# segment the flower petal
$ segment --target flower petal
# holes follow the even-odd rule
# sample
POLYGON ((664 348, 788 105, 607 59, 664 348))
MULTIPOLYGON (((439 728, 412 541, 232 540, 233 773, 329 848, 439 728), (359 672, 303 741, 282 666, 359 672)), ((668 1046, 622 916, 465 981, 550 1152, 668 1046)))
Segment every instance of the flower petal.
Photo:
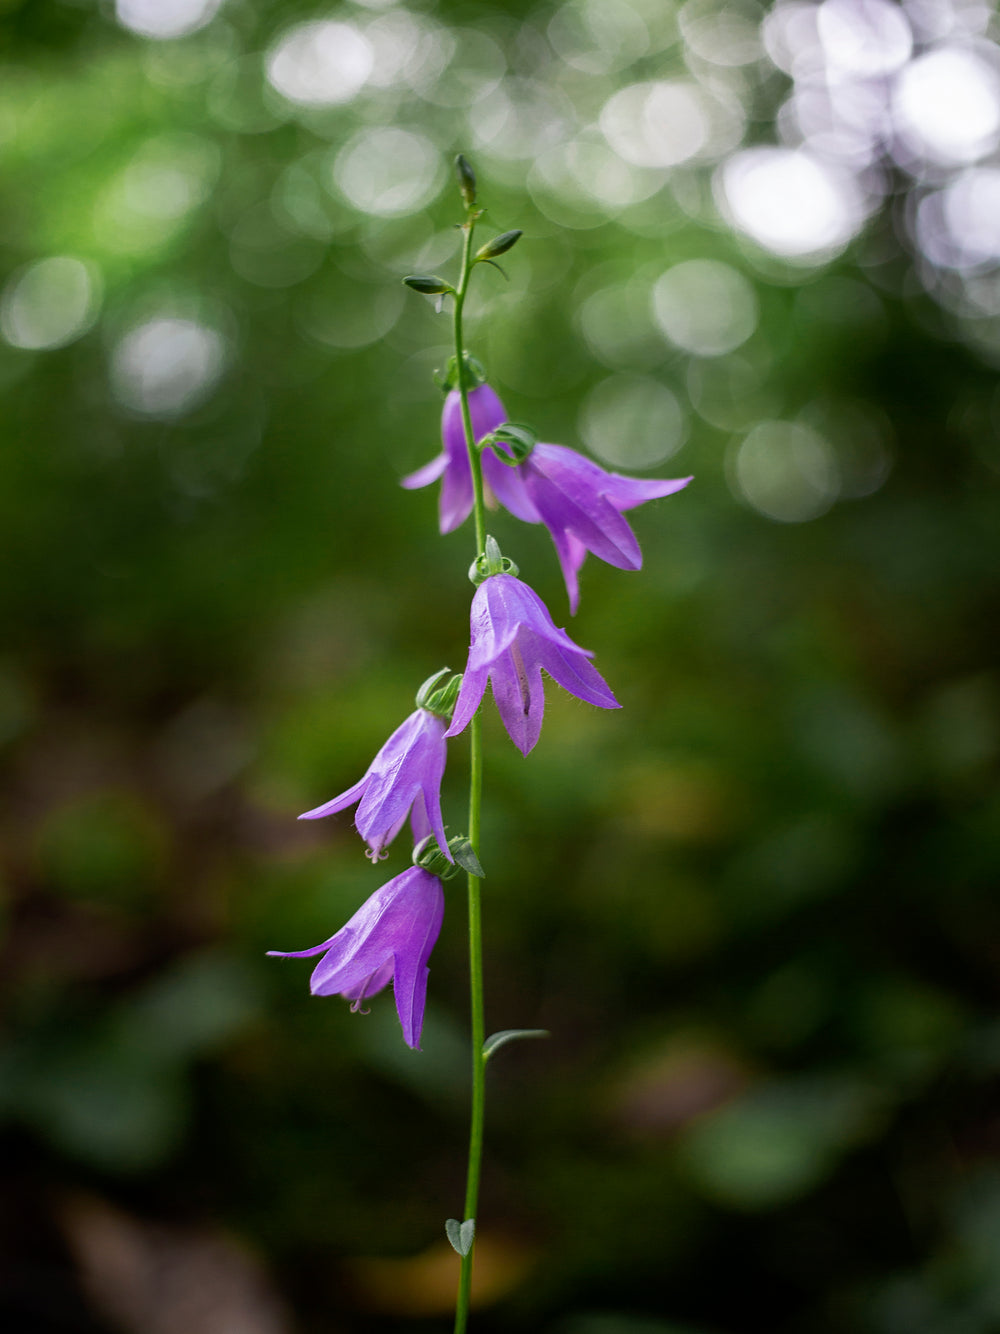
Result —
POLYGON ((599 558, 618 568, 637 569, 641 567, 641 551, 633 532, 619 511, 603 494, 603 484, 607 474, 575 451, 562 446, 538 444, 524 464, 526 489, 546 525, 553 533, 558 530, 570 531, 599 558))
POLYGON ((522 468, 508 466, 499 461, 490 447, 482 451, 482 462, 484 478, 501 504, 516 517, 525 522, 534 523, 542 522, 541 516, 526 489, 522 468))
POLYGON ((544 690, 537 658, 531 652, 535 642, 543 642, 529 633, 527 640, 529 652, 525 655, 521 650, 521 640, 517 641, 495 661, 491 669, 490 676, 494 699, 502 721, 511 739, 526 756, 538 741, 544 714, 544 690))
POLYGON ((693 476, 677 479, 647 479, 630 477, 608 472, 604 492, 611 504, 620 510, 626 510, 651 500, 665 497, 674 494, 684 488, 693 480, 693 476))
POLYGON ((425 1008, 427 983, 429 972, 428 961, 441 929, 444 909, 444 896, 439 878, 419 868, 411 868, 417 874, 410 878, 405 899, 400 899, 393 927, 395 934, 393 984, 397 1011, 407 1046, 419 1050, 425 1008))
POLYGON ((542 669, 554 680, 571 694, 588 703, 603 708, 616 708, 621 707, 603 678, 582 650, 568 651, 560 646, 539 639, 533 644, 524 643, 524 654, 532 653, 542 669))
POLYGON ((459 695, 456 701, 451 723, 445 735, 450 738, 459 735, 466 727, 480 705, 488 681, 489 668, 488 664, 479 668, 467 667, 464 673, 459 695))
POLYGON ((400 485, 406 489, 419 489, 436 481, 443 473, 448 464, 448 457, 446 453, 441 453, 427 464, 401 479, 400 485))
POLYGON ((317 807, 298 816, 299 820, 310 819, 318 819, 343 810, 361 799, 365 792, 369 780, 370 768, 360 781, 351 787, 321 806, 317 807))

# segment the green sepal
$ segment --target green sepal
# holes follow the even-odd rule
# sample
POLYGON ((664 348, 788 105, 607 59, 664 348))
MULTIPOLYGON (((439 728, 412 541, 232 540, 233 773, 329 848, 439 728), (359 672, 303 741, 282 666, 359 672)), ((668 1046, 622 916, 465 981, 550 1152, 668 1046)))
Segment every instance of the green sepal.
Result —
POLYGON ((461 674, 450 675, 452 669, 445 667, 425 680, 417 692, 415 699, 416 707, 424 709, 447 721, 451 720, 462 681, 461 674), (450 678, 442 685, 438 684, 446 677, 450 678))
POLYGON ((516 467, 529 456, 538 440, 537 433, 530 427, 521 423, 505 422, 482 438, 478 443, 480 450, 489 445, 496 446, 495 453, 499 461, 509 466, 516 467))
POLYGON ((475 1220, 470 1218, 461 1223, 457 1219, 449 1218, 444 1225, 447 1237, 454 1250, 464 1259, 471 1251, 475 1236, 475 1220))
POLYGON ((475 174, 467 159, 460 153, 455 156, 454 165, 461 195, 464 202, 469 209, 475 205, 477 185, 475 174))
POLYGON ((412 853, 412 864, 443 880, 449 879, 458 873, 460 868, 457 862, 451 862, 445 857, 433 835, 428 835, 415 846, 412 853))
POLYGON ((537 1039, 552 1036, 548 1030, 538 1029, 515 1029, 498 1031, 486 1039, 482 1048, 483 1061, 488 1061, 492 1054, 507 1043, 524 1039, 537 1039))
POLYGON ((523 235, 522 229, 514 229, 498 235, 481 247, 476 253, 475 257, 476 261, 490 260, 510 250, 523 235))
POLYGON ((514 562, 502 556, 498 545, 492 536, 486 536, 484 553, 477 557, 469 569, 469 580, 477 586, 493 575, 501 573, 511 574, 516 577, 520 570, 514 562))
POLYGON ((445 294, 454 293, 454 289, 445 279, 432 275, 409 275, 402 279, 403 283, 418 293, 429 295, 445 294))
MULTIPOLYGON (((465 382, 467 390, 473 389, 486 382, 487 376, 484 366, 477 358, 466 352, 463 357, 465 369, 465 382)), ((444 371, 439 370, 435 371, 435 380, 444 393, 459 388, 458 359, 453 355, 449 360, 444 371)))
POLYGON ((485 874, 470 840, 464 836, 454 836, 447 842, 457 865, 478 879, 485 879, 485 874))

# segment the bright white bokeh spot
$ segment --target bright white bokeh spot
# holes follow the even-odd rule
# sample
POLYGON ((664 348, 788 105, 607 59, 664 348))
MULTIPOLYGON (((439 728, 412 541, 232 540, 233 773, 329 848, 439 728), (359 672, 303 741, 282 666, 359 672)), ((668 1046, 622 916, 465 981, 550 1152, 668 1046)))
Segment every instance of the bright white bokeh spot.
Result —
POLYGON ((911 54, 913 42, 911 29, 903 12, 888 0, 825 0, 817 14, 818 33, 828 62, 833 72, 864 77, 875 77, 891 73, 905 64, 911 54))
POLYGON ((972 168, 956 178, 945 189, 933 193, 922 200, 916 215, 917 240, 927 257, 938 266, 962 270, 974 268, 1000 260, 1000 169, 994 167, 972 168))
POLYGON ((592 451, 612 466, 633 469, 647 468, 659 463, 676 453, 686 438, 685 417, 676 396, 658 380, 644 376, 622 374, 609 377, 595 386, 584 401, 579 420, 580 435, 592 451))
POLYGON ((575 112, 572 104, 558 87, 536 80, 524 78, 508 78, 470 107, 469 116, 477 146, 487 148, 492 155, 512 161, 520 161, 536 157, 547 149, 567 139, 575 128, 575 112))
POLYGON ((970 50, 954 47, 942 47, 921 56, 905 68, 899 76, 894 101, 894 110, 897 127, 910 149, 930 162, 946 166, 971 163, 993 151, 1000 141, 1000 82, 994 69, 970 50))
POLYGON ((115 395, 125 407, 144 416, 167 417, 181 414, 204 400, 217 382, 224 368, 226 351, 225 341, 219 332, 195 320, 164 316, 152 319, 134 328, 122 337, 114 351, 111 364, 111 383, 115 395))
POLYGON ((731 351, 745 342, 754 333, 758 318, 758 304, 753 286, 743 275, 727 264, 712 260, 690 260, 674 266, 661 275, 653 287, 652 299, 654 319, 664 335, 677 346, 698 356, 719 356, 731 351))
POLYGON ((345 197, 359 210, 380 217, 403 215, 423 208, 437 196, 443 181, 443 166, 440 152, 428 138, 420 133, 389 127, 363 129, 355 134, 336 157, 333 168, 334 180, 345 197))
POLYGON ((30 350, 50 349, 66 345, 82 335, 94 323, 100 303, 99 283, 92 269, 78 259, 68 256, 56 256, 29 264, 11 276, 0 298, 0 328, 8 342, 17 347, 30 350))
POLYGON ((678 80, 637 83, 627 86, 612 95, 601 110, 599 121, 601 129, 611 147, 627 162, 642 167, 671 167, 694 157, 705 145, 710 133, 710 124, 700 89, 691 82, 678 80))
POLYGON ((558 9, 548 25, 547 34, 552 47, 566 64, 586 74, 606 74, 625 68, 646 53, 650 44, 647 27, 635 9, 623 0, 569 0, 558 9))
POLYGON ((772 147, 755 147, 737 154, 722 165, 716 179, 720 200, 733 225, 766 249, 778 255, 794 259, 825 258, 840 251, 859 229, 864 217, 864 204, 854 176, 804 151, 772 147))
POLYGON ((753 0, 729 0, 722 6, 715 0, 687 0, 679 12, 678 23, 688 48, 704 61, 724 67, 740 67, 754 62, 761 54, 760 28, 764 15, 762 7, 753 0))
POLYGON ((792 3, 779 3, 767 14, 761 29, 764 47, 772 62, 785 73, 797 79, 818 74, 825 67, 825 59, 818 32, 818 6, 803 0, 792 0, 792 3))
POLYGON ((158 39, 176 38, 194 32, 203 27, 212 19, 219 7, 221 0, 116 0, 116 15, 121 25, 142 36, 158 39))
POLYGON ((937 41, 950 36, 973 36, 984 33, 994 12, 994 5, 987 0, 902 0, 904 10, 919 39, 924 42, 937 41))
POLYGON ((778 123, 784 139, 804 143, 819 157, 836 160, 859 170, 870 165, 880 153, 884 142, 892 137, 892 121, 887 96, 882 81, 846 79, 827 83, 814 80, 801 80, 779 113, 778 123))
POLYGON ((426 18, 417 16, 404 9, 392 9, 370 22, 364 32, 372 51, 372 66, 367 82, 372 87, 385 88, 403 85, 421 92, 437 80, 453 58, 457 47, 456 38, 448 29, 426 18))
POLYGON ((303 106, 318 107, 337 105, 350 101, 363 87, 372 71, 374 59, 371 43, 351 24, 325 20, 298 24, 285 32, 267 57, 266 72, 269 83, 288 100, 303 106))
POLYGON ((501 47, 484 33, 473 29, 454 28, 449 30, 442 29, 451 45, 448 54, 448 61, 442 70, 433 78, 424 77, 423 69, 419 78, 411 78, 411 82, 423 98, 435 105, 451 109, 466 108, 480 101, 496 89, 504 75, 507 65, 506 58, 501 47))
POLYGON ((838 498, 840 483, 837 461, 833 449, 824 437, 805 424, 785 421, 765 421, 756 426, 730 455, 730 480, 737 494, 764 516, 782 522, 804 522, 825 513, 838 498))

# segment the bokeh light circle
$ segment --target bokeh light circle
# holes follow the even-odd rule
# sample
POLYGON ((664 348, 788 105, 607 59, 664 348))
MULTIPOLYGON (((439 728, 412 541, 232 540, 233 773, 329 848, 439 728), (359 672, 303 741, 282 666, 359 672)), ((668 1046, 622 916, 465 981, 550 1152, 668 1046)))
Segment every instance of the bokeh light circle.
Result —
POLYGON ((758 305, 753 285, 733 267, 719 261, 705 259, 686 261, 669 268, 655 283, 652 294, 653 314, 658 327, 672 343, 684 350, 700 356, 718 356, 731 351, 745 342, 754 333, 758 318, 758 305))
POLYGON ((652 377, 627 374, 620 374, 605 378, 590 391, 582 407, 579 420, 580 434, 590 450, 612 466, 636 469, 651 467, 672 456, 683 444, 686 434, 685 416, 677 398, 668 387, 652 377))
POLYGON ((716 176, 717 195, 733 226, 771 252, 790 259, 826 258, 842 249, 859 229, 865 212, 860 189, 853 175, 803 150, 761 146, 740 151, 723 164, 716 176))
POLYGON ((116 16, 120 24, 139 35, 160 40, 176 38, 190 34, 207 25, 218 10, 221 0, 116 0, 116 16))
POLYGON ((115 348, 111 359, 111 385, 117 400, 136 414, 153 417, 173 417, 189 410, 205 399, 221 376, 226 361, 226 343, 220 332, 196 320, 161 315, 136 326, 123 336, 115 348))
POLYGON ((308 107, 321 107, 342 104, 349 101, 361 90, 372 71, 374 57, 371 43, 352 24, 326 20, 298 24, 286 31, 272 49, 266 60, 267 81, 289 101, 308 107))
POLYGON ((434 199, 442 186, 444 173, 441 153, 424 134, 390 127, 362 129, 352 137, 336 157, 333 168, 334 181, 345 197, 359 210, 380 217, 398 216, 419 210, 434 199))
POLYGON ((13 274, 0 297, 0 329, 8 342, 17 347, 30 350, 50 349, 66 345, 82 335, 94 323, 100 302, 100 283, 91 267, 71 256, 54 256, 30 264, 13 274))
POLYGON ((840 483, 836 457, 828 441, 814 429, 800 422, 764 421, 753 428, 730 456, 730 482, 737 494, 760 513, 773 520, 789 523, 807 521, 825 513, 838 498, 840 483))

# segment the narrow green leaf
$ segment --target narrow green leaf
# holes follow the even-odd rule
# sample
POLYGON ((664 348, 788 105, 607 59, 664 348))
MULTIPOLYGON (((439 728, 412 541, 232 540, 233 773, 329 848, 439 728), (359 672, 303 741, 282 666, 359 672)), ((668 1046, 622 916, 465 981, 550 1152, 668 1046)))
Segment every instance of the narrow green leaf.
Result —
POLYGON ((485 1060, 489 1059, 494 1052, 507 1043, 523 1039, 534 1039, 550 1037, 550 1031, 541 1029, 514 1029, 498 1031, 486 1039, 483 1045, 482 1052, 485 1060))
POLYGON ((463 869, 477 878, 481 879, 485 878, 485 873, 469 840, 465 836, 449 838, 449 848, 456 863, 463 869))

